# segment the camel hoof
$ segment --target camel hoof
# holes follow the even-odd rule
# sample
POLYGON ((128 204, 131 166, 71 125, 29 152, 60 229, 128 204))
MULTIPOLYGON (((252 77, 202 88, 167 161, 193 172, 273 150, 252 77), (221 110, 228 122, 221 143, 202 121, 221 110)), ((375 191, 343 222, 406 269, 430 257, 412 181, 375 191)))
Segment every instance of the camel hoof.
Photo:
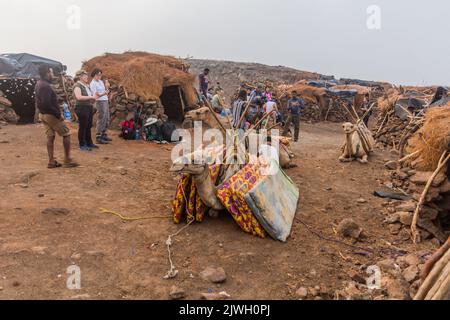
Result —
POLYGON ((210 209, 208 213, 211 218, 215 219, 219 218, 219 215, 220 211, 212 209, 210 209))

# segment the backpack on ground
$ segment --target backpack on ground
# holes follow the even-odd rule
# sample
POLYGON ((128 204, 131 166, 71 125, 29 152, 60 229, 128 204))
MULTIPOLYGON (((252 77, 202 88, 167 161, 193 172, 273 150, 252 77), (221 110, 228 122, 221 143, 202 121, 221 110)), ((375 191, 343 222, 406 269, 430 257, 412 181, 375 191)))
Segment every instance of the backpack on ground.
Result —
POLYGON ((175 124, 171 122, 164 122, 161 126, 162 135, 164 140, 170 142, 177 142, 180 140, 175 137, 172 140, 172 136, 176 128, 175 124))
POLYGON ((122 129, 121 137, 126 140, 135 140, 135 136, 136 132, 135 125, 133 120, 125 120, 127 121, 122 121, 121 127, 122 129))

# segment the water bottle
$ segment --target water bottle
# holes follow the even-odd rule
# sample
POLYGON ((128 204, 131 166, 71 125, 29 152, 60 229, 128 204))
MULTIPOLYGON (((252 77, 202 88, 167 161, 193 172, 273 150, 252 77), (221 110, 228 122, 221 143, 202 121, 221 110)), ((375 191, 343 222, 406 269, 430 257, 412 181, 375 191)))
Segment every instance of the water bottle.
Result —
POLYGON ((71 120, 71 113, 69 109, 68 105, 65 101, 63 104, 63 109, 64 119, 67 120, 71 120))
POLYGON ((135 140, 140 140, 140 131, 137 127, 136 129, 135 134, 135 140))

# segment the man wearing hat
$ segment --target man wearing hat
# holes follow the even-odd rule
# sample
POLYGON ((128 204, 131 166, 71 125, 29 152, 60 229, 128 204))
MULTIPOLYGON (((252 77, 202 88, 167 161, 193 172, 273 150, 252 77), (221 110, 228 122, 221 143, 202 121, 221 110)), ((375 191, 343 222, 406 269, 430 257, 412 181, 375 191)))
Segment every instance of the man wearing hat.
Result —
POLYGON ((58 103, 56 94, 50 85, 53 77, 52 69, 47 65, 41 65, 38 70, 39 70, 40 79, 35 86, 35 94, 36 106, 39 112, 39 118, 45 127, 47 138, 47 148, 49 161, 48 166, 49 169, 57 168, 62 166, 67 167, 75 167, 79 165, 71 159, 70 152, 70 131, 63 119, 60 107, 58 103), (54 144, 56 133, 63 138, 64 154, 65 156, 63 164, 58 163, 54 157, 54 144))

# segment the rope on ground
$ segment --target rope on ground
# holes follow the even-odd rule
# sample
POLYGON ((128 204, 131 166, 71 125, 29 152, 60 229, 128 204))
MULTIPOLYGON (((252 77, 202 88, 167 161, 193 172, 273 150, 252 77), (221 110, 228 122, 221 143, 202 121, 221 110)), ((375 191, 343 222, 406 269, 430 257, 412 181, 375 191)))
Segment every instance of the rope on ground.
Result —
POLYGON ((99 208, 99 212, 105 214, 111 214, 117 216, 123 220, 124 221, 133 221, 151 219, 163 219, 170 218, 170 216, 159 216, 141 217, 126 217, 121 214, 120 213, 109 210, 103 208, 99 208))
MULTIPOLYGON (((175 267, 174 265, 171 257, 172 253, 170 248, 173 244, 172 239, 178 235, 195 221, 194 217, 192 220, 188 222, 188 224, 177 231, 176 233, 169 235, 166 241, 166 245, 168 253, 168 257, 170 265, 170 268, 166 274, 163 278, 166 279, 171 279, 176 277, 178 273, 178 271, 175 267)), ((188 201, 183 188, 181 188, 186 204, 186 211, 187 209, 189 215, 192 215, 189 211, 188 205, 188 201)))
POLYGON ((299 218, 295 218, 295 220, 305 226, 307 230, 318 237, 319 239, 332 242, 339 244, 341 244, 349 247, 367 252, 372 254, 375 252, 371 249, 369 249, 349 244, 339 240, 326 237, 321 234, 317 231, 313 230, 311 226, 310 226, 300 219, 299 218))

